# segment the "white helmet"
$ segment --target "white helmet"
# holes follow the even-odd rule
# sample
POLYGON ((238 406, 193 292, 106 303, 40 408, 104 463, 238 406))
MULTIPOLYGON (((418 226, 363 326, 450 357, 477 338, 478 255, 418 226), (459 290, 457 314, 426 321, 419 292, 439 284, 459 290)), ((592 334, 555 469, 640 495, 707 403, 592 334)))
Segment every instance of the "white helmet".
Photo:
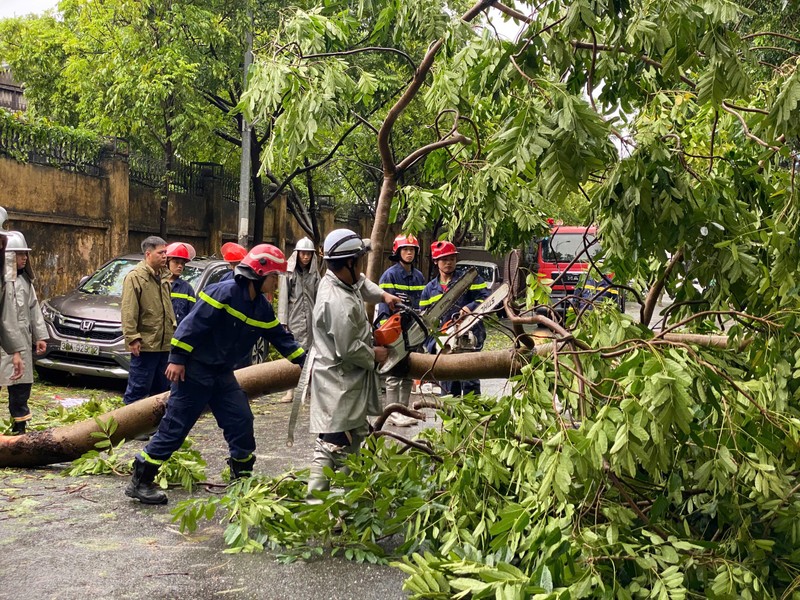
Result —
POLYGON ((17 231, 9 231, 5 233, 7 241, 6 246, 6 252, 19 252, 32 251, 28 246, 23 234, 17 231))
POLYGON ((327 260, 332 260, 344 258, 359 257, 371 250, 371 243, 369 239, 363 239, 353 231, 348 229, 337 229, 328 234, 325 239, 323 248, 324 252, 323 258, 327 260))
POLYGON ((6 209, 2 207, 0 207, 0 229, 2 229, 5 223, 8 219, 8 214, 6 209))
POLYGON ((307 237, 303 237, 303 238, 299 240, 295 246, 295 251, 308 251, 313 252, 316 250, 313 241, 307 237))

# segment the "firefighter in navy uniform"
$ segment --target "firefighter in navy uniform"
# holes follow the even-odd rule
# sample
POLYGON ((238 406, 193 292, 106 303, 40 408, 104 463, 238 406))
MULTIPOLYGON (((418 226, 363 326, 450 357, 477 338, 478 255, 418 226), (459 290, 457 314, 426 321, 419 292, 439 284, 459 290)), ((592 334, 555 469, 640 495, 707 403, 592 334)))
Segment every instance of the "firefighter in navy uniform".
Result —
POLYGON ((166 412, 151 440, 135 459, 133 476, 125 490, 125 494, 147 504, 165 504, 168 498, 153 482, 160 465, 178 450, 207 404, 223 432, 230 451, 229 463, 232 478, 251 475, 255 459, 255 443, 252 412, 246 395, 235 379, 233 367, 261 336, 267 339, 289 360, 299 365, 305 361, 305 352, 275 317, 273 308, 264 295, 275 291, 280 273, 285 273, 287 261, 282 251, 269 244, 259 244, 251 250, 236 268, 234 279, 217 283, 200 292, 196 306, 175 331, 166 374, 172 385, 166 412))
MULTIPOLYGON (((446 241, 438 241, 431 244, 431 256, 438 270, 438 275, 425 286, 420 299, 420 309, 425 310, 437 302, 445 291, 457 280, 454 276, 457 260, 458 250, 452 242, 446 241)), ((472 284, 469 290, 459 298, 441 318, 441 325, 458 318, 459 314, 467 314, 471 312, 489 296, 488 285, 479 275, 472 284)), ((462 381, 444 381, 440 382, 443 394, 451 394, 455 396, 464 395, 471 393, 480 394, 480 380, 466 380, 462 381)), ((473 346, 469 351, 481 351, 486 337, 484 324, 480 320, 469 330, 474 338, 473 346)), ((426 346, 429 352, 436 352, 436 340, 431 339, 426 346)))
MULTIPOLYGON (((384 272, 379 281, 379 286, 384 290, 400 298, 406 306, 418 311, 420 297, 425 285, 425 277, 419 270, 414 267, 414 263, 419 254, 420 246, 418 239, 412 235, 401 234, 395 238, 389 259, 395 263, 384 272)), ((409 405, 412 383, 412 379, 392 376, 386 376, 386 404, 399 403, 405 406, 409 405)), ((385 423, 395 426, 404 427, 415 424, 418 420, 394 412, 385 423)), ((377 306, 377 321, 382 324, 394 312, 384 302, 377 306)))
POLYGON ((227 242, 221 246, 221 255, 224 260, 229 263, 231 270, 222 277, 219 281, 225 281, 234 277, 235 268, 247 254, 246 248, 234 242, 227 242))
POLYGON ((171 288, 171 299, 178 326, 189 312, 196 302, 196 296, 193 287, 181 277, 186 263, 193 259, 196 255, 195 249, 189 244, 181 242, 175 242, 167 245, 167 267, 170 274, 168 278, 171 288))

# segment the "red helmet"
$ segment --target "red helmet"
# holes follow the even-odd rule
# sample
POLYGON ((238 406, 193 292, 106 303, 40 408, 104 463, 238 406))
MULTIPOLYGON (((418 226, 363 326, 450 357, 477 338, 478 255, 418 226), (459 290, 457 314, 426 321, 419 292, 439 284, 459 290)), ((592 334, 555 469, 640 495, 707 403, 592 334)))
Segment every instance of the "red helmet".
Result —
POLYGON ((390 260, 395 261, 400 261, 400 249, 409 247, 416 249, 416 254, 418 255, 420 248, 420 244, 417 238, 411 234, 399 234, 394 240, 392 248, 392 253, 389 257, 390 260))
POLYGON ((270 244, 259 244, 252 248, 236 267, 236 274, 242 275, 250 279, 262 279, 273 273, 285 273, 287 270, 287 261, 283 252, 278 248, 270 244))
POLYGON ((455 245, 449 241, 439 241, 431 243, 431 256, 434 261, 444 257, 458 254, 458 251, 455 245))
POLYGON ((418 250, 420 249, 420 244, 417 238, 412 234, 404 235, 406 234, 399 234, 394 240, 392 250, 393 254, 397 254, 400 249, 406 247, 412 247, 418 250))
POLYGON ((237 243, 233 242, 226 242, 221 248, 222 259, 228 262, 237 262, 243 260, 247 253, 246 249, 237 243))
POLYGON ((196 255, 196 252, 192 245, 181 242, 173 242, 166 247, 166 254, 167 258, 180 258, 188 261, 194 259, 196 255))

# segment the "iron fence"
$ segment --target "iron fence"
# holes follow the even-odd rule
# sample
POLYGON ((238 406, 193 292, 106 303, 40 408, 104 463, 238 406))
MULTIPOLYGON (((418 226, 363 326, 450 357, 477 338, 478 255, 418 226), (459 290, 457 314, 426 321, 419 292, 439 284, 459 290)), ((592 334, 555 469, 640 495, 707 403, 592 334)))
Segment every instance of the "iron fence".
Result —
POLYGON ((100 164, 103 157, 103 152, 110 142, 99 137, 62 127, 44 126, 28 123, 0 110, 0 155, 24 162, 55 167, 63 170, 95 176, 100 174, 100 164))

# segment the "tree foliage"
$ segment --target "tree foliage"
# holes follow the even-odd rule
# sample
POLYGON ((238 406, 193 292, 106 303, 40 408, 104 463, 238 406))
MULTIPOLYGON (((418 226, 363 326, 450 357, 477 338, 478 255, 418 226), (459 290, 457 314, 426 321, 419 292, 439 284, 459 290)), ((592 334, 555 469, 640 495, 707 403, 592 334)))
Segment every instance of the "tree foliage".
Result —
MULTIPOLYGON (((538 230, 553 207, 581 198, 602 233, 604 269, 644 302, 641 324, 605 306, 578 310, 563 327, 551 323, 557 341, 552 357, 531 360, 509 398, 445 401, 442 432, 426 430, 415 449, 372 440, 320 508, 303 505, 303 486, 292 478, 248 484, 260 497, 241 514, 239 487, 222 499, 193 501, 177 510, 187 527, 222 507, 234 548, 282 548, 302 557, 326 541, 360 559, 385 560, 385 538, 401 534, 401 567, 409 576, 405 586, 417 597, 787 598, 796 596, 799 584, 796 468, 798 452, 797 317, 798 207, 794 184, 798 133, 798 21, 725 1, 573 1, 517 4, 466 23, 454 18, 414 30, 422 20, 401 19, 395 2, 357 3, 332 14, 325 9, 289 14, 275 53, 261 56, 245 108, 266 119, 270 104, 288 93, 304 110, 274 119, 276 145, 267 156, 267 164, 296 164, 307 152, 323 153, 336 137, 329 133, 363 121, 353 114, 369 111, 384 172, 381 198, 393 202, 395 215, 407 209, 406 227, 420 232, 440 218, 450 234, 466 222, 485 226, 491 248, 512 248, 538 230), (405 99, 376 106, 374 100, 395 74, 373 69, 367 76, 360 58, 396 44, 400 30, 430 37, 408 54, 418 73, 427 56, 431 76, 404 84, 405 99), (716 350, 668 338, 673 331, 728 334, 732 349, 716 350), (429 118, 430 138, 411 140, 401 135, 408 105, 429 118), (664 287, 674 301, 658 329, 650 329, 651 310, 664 287), (516 23, 514 39, 497 37, 494 25, 500 17, 516 23), (418 182, 401 180, 409 163, 425 174, 418 182), (348 28, 371 28, 354 44, 348 28), (378 27, 382 17, 396 19, 394 26, 378 27)), ((435 13, 475 15, 491 3, 478 4, 469 12, 438 4, 435 13)), ((406 7, 420 15, 432 5, 406 7)))
POLYGON ((175 514, 187 528, 221 511, 232 550, 280 549, 291 557, 316 555, 324 542, 361 561, 394 558, 409 577, 405 586, 418 597, 789 598, 800 596, 797 465, 800 427, 796 378, 800 364, 796 330, 800 217, 795 182, 800 124, 800 35, 795 4, 766 0, 743 6, 729 0, 572 0, 532 3, 365 0, 352 2, 321 1, 280 11, 271 38, 258 45, 251 84, 238 105, 266 133, 263 171, 289 183, 325 165, 369 182, 377 201, 375 239, 382 243, 389 217, 404 215, 406 230, 420 231, 440 225, 447 236, 466 226, 484 229, 491 249, 509 250, 545 229, 545 216, 568 210, 598 224, 602 238, 602 272, 614 271, 613 283, 644 303, 640 323, 604 305, 579 304, 563 326, 525 313, 535 307, 510 304, 517 341, 530 345, 520 323, 547 323, 556 339, 551 357, 529 359, 511 396, 445 401, 442 431, 428 430, 410 451, 375 435, 319 507, 305 505, 302 475, 243 481, 222 497, 191 500, 175 514), (704 348, 701 338, 670 339, 673 332, 728 335, 729 349, 704 348), (649 318, 663 289, 673 301, 655 328, 649 318), (496 35, 502 20, 514 31, 510 37, 496 35), (400 535, 399 548, 389 550, 384 540, 400 535))

